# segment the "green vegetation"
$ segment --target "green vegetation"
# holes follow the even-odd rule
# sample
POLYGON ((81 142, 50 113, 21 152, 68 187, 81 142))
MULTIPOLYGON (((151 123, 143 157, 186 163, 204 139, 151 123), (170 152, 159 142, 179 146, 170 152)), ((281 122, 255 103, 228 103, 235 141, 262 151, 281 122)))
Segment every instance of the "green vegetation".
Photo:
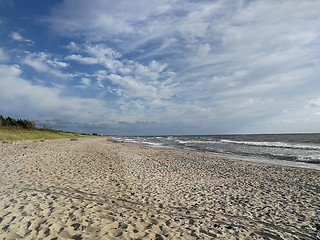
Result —
POLYGON ((26 129, 36 129, 35 123, 29 120, 19 119, 15 119, 10 117, 4 118, 1 114, 0 117, 0 126, 9 127, 14 127, 26 129))
POLYGON ((65 138, 76 139, 76 138, 84 136, 79 134, 63 132, 61 131, 46 130, 38 129, 22 129, 11 127, 0 127, 0 141, 8 142, 12 141, 21 140, 33 140, 58 139, 65 138))
POLYGON ((35 123, 29 120, 16 119, 9 117, 5 118, 0 114, 0 141, 4 142, 8 142, 20 140, 39 140, 54 139, 69 138, 73 140, 77 139, 79 137, 83 137, 84 135, 74 133, 66 132, 50 129, 36 128, 35 123))

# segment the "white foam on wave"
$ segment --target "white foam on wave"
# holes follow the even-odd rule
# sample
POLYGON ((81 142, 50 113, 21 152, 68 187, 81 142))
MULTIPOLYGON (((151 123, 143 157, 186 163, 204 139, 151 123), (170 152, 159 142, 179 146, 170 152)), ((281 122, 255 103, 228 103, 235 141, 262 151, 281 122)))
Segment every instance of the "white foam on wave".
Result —
POLYGON ((205 140, 207 141, 201 140, 177 140, 178 143, 183 144, 202 144, 213 143, 217 143, 217 141, 211 140, 205 140))
POLYGON ((113 140, 117 142, 118 142, 135 143, 148 145, 153 146, 163 146, 163 143, 147 141, 146 139, 141 137, 135 138, 130 138, 118 137, 114 137, 113 140))
POLYGON ((293 167, 304 168, 312 169, 316 170, 320 170, 320 165, 306 162, 301 162, 282 160, 269 159, 261 158, 250 157, 252 158, 247 157, 235 156, 234 157, 235 159, 239 159, 240 160, 256 162, 263 163, 271 164, 276 165, 293 167))
MULTIPOLYGON (((254 155, 250 156, 242 156, 232 152, 226 151, 225 149, 213 148, 215 152, 209 151, 213 149, 202 146, 203 148, 202 150, 210 154, 224 155, 229 157, 233 157, 238 159, 257 162, 296 167, 300 167, 313 169, 320 170, 320 164, 317 164, 317 160, 320 159, 320 146, 315 145, 299 144, 293 144, 281 142, 276 142, 240 141, 224 139, 220 140, 214 140, 210 139, 206 140, 192 140, 180 139, 176 137, 118 137, 113 139, 117 141, 132 143, 136 143, 158 148, 181 148, 182 144, 182 149, 190 151, 198 151, 191 145, 188 146, 188 144, 199 144, 199 146, 210 143, 215 144, 240 144, 248 146, 257 146, 264 147, 279 148, 307 150, 312 150, 312 153, 305 154, 297 156, 298 161, 293 161, 272 159, 263 157, 258 157, 254 155), (180 143, 181 144, 179 147, 175 144, 171 144, 173 139, 175 143, 180 143)), ((288 156, 285 153, 277 152, 277 155, 282 156, 288 156)))
POLYGON ((294 149, 316 150, 320 150, 320 146, 316 145, 302 144, 293 144, 282 142, 263 142, 245 141, 238 141, 222 139, 221 142, 234 144, 238 144, 254 146, 267 147, 289 148, 294 149))

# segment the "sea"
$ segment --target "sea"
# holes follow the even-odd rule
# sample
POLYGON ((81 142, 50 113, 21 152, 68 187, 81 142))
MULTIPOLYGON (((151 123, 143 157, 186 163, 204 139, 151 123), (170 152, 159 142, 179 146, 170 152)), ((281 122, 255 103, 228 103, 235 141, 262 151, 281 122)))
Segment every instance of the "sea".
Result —
POLYGON ((137 143, 157 147, 173 148, 188 151, 192 151, 238 158, 238 159, 282 165, 315 169, 320 170, 320 133, 312 134, 261 134, 239 135, 206 135, 170 136, 129 136, 113 137, 113 141, 137 143))

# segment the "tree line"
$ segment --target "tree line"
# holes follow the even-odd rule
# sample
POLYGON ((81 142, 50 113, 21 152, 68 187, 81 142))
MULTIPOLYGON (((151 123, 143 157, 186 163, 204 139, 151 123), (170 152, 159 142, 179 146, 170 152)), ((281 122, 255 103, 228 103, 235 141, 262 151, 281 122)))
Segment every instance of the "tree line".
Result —
POLYGON ((9 127, 13 127, 27 129, 35 129, 36 127, 34 122, 26 119, 17 119, 10 117, 6 117, 6 118, 1 115, 0 116, 0 126, 9 127))

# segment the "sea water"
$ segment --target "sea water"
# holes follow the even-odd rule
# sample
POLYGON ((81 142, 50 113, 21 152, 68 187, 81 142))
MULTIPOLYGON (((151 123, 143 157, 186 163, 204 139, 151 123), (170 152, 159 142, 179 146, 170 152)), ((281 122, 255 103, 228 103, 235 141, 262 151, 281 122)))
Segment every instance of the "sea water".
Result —
POLYGON ((194 136, 141 136, 119 137, 114 137, 115 141, 133 142, 160 147, 168 147, 192 151, 203 152, 230 156, 248 160, 266 162, 283 165, 291 165, 299 167, 306 167, 320 170, 320 134, 255 134, 253 135, 224 135, 194 136))

